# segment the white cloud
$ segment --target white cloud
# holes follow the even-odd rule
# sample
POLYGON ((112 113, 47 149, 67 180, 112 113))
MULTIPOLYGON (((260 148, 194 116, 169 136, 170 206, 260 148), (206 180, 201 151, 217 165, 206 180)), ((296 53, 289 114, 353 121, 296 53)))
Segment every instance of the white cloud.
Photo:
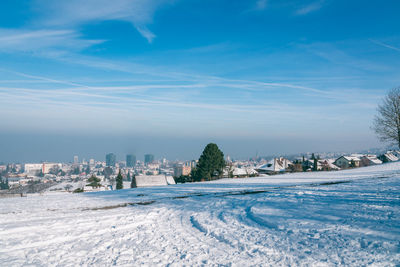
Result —
POLYGON ((151 44, 156 35, 146 27, 153 22, 153 17, 156 10, 162 5, 172 1, 168 0, 115 0, 111 1, 107 0, 87 0, 83 1, 79 0, 57 1, 47 0, 37 0, 35 3, 41 17, 37 24, 52 27, 56 27, 60 28, 67 27, 75 27, 90 22, 113 20, 125 21, 131 23, 144 38, 151 44))
POLYGON ((296 15, 306 15, 310 13, 318 10, 322 8, 324 1, 316 1, 301 8, 295 11, 296 15))
POLYGON ((26 30, 4 29, 0 29, 0 50, 8 52, 13 51, 36 52, 44 52, 49 53, 51 48, 53 52, 60 49, 77 50, 81 50, 90 46, 103 42, 103 40, 89 40, 81 39, 79 34, 72 30, 26 30))
POLYGON ((368 39, 372 42, 383 47, 384 47, 400 52, 400 48, 392 46, 382 42, 376 40, 370 39, 368 39))
POLYGON ((152 43, 153 39, 157 36, 155 34, 150 31, 147 27, 143 26, 136 26, 136 28, 141 35, 146 38, 149 43, 152 43))

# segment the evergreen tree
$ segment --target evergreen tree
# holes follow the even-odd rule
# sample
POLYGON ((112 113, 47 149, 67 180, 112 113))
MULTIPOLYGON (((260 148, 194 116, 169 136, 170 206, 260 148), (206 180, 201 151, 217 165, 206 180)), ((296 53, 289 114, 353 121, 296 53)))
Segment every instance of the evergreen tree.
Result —
POLYGON ((1 175, 0 177, 0 190, 4 190, 9 189, 9 185, 8 178, 5 179, 5 180, 1 178, 1 175))
POLYGON ((127 180, 127 181, 131 181, 130 171, 129 173, 128 171, 127 180))
POLYGON ((350 167, 352 168, 356 167, 355 161, 352 159, 350 163, 350 167))
POLYGON ((220 178, 222 175, 226 164, 224 158, 223 152, 219 149, 217 145, 213 143, 209 143, 205 148, 202 154, 199 159, 197 166, 192 172, 191 174, 194 181, 209 180, 216 178, 220 178))
POLYGON ((131 185, 130 183, 130 188, 136 188, 137 187, 135 178, 135 174, 132 175, 131 185))
POLYGON ((318 171, 318 162, 317 158, 314 158, 314 162, 313 171, 318 171))
POLYGON ((94 175, 92 175, 88 180, 89 184, 86 186, 92 186, 94 188, 100 187, 101 186, 100 182, 101 180, 94 175))
POLYGON ((118 189, 116 190, 123 189, 123 178, 120 170, 116 179, 116 189, 118 189))

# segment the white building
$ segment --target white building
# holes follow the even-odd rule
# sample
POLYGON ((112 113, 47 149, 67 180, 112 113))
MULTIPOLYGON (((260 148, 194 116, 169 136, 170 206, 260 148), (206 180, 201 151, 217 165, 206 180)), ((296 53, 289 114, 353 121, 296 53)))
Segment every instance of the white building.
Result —
POLYGON ((62 169, 62 164, 60 163, 43 163, 42 166, 43 164, 42 170, 43 174, 46 174, 50 173, 51 170, 58 170, 62 169))
POLYGON ((293 164, 290 160, 289 160, 285 158, 281 157, 279 158, 275 158, 267 162, 267 163, 256 168, 256 171, 259 173, 271 173, 284 172, 289 166, 293 164))
POLYGON ((94 159, 90 159, 89 162, 90 167, 91 166, 95 166, 95 160, 94 159))
POLYGON ((160 175, 142 175, 138 176, 135 176, 136 186, 137 187, 145 187, 160 186, 164 186, 168 185, 175 184, 175 181, 172 176, 160 175))
POLYGON ((41 172, 43 167, 43 164, 39 163, 29 163, 24 165, 24 172, 28 174, 33 175, 37 174, 41 172))

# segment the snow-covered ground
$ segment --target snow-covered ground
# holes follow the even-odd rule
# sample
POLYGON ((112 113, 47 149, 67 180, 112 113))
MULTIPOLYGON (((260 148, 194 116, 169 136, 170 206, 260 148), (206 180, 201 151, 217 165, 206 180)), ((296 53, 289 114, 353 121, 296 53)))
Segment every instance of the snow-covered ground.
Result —
POLYGON ((154 265, 188 266, 197 265, 257 266, 280 265, 288 266, 303 265, 320 266, 353 265, 398 266, 400 262, 400 162, 378 166, 362 168, 347 171, 287 174, 261 178, 227 179, 212 182, 78 194, 60 193, 47 193, 43 195, 29 195, 25 198, 0 199, 0 266, 64 266, 91 265, 102 266, 117 265, 121 266, 154 265))

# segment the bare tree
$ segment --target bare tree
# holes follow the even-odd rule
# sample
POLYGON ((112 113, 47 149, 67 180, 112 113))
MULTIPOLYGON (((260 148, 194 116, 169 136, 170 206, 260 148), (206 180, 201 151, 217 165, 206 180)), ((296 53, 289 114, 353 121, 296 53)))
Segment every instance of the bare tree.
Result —
POLYGON ((390 90, 383 100, 383 102, 378 106, 377 111, 378 112, 374 119, 373 126, 372 128, 378 136, 381 141, 396 145, 400 148, 400 87, 398 87, 390 90))

